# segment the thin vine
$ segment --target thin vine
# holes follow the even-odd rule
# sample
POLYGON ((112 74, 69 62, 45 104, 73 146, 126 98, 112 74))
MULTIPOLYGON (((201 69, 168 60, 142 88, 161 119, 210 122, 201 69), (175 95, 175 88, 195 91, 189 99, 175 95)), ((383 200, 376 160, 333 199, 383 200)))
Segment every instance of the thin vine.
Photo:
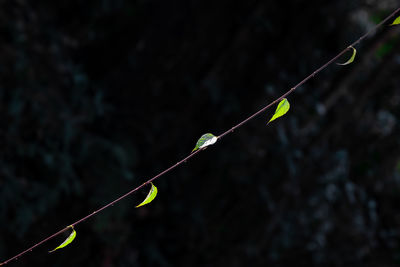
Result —
MULTIPOLYGON (((353 62, 356 52, 354 47, 362 41, 395 16, 400 11, 399 7, 378 24, 367 32, 354 42, 348 46, 331 59, 309 75, 281 96, 237 124, 218 136, 207 134, 203 135, 198 141, 195 148, 191 153, 173 165, 148 180, 139 186, 133 189, 84 217, 35 244, 27 249, 8 259, 1 263, 0 266, 5 265, 10 262, 19 258, 37 247, 72 228, 72 232, 68 238, 59 246, 55 250, 63 247, 72 242, 76 235, 74 227, 127 197, 150 183, 152 187, 148 195, 144 201, 136 207, 144 205, 150 202, 154 198, 157 193, 157 188, 153 185, 153 181, 176 168, 207 148, 207 146, 213 144, 218 140, 233 132, 280 101, 280 106, 285 101, 287 102, 286 97, 298 88, 334 62, 348 51, 352 50, 353 53, 350 59, 344 63, 338 65, 346 65, 353 62)), ((389 25, 396 25, 400 24, 400 17, 398 17, 389 25)), ((288 111, 287 110, 281 115, 277 115, 277 117, 281 116, 288 111)), ((276 114, 279 108, 279 105, 275 113, 276 114)))

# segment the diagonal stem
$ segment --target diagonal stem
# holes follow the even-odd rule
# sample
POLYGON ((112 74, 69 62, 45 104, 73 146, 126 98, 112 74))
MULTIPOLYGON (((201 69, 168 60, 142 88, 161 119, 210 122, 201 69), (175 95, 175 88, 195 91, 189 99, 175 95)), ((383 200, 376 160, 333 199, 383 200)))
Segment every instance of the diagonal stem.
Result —
MULTIPOLYGON (((400 10, 399 7, 382 21, 338 54, 293 87, 281 96, 259 110, 233 127, 221 134, 218 138, 219 139, 234 131, 265 111, 269 108, 277 103, 284 98, 292 93, 292 92, 305 83, 335 61, 345 53, 353 46, 358 44, 397 14, 400 10)), ((207 148, 205 147, 190 154, 170 167, 166 169, 137 187, 133 189, 102 207, 53 234, 32 246, 18 254, 1 263, 0 266, 15 260, 39 246, 66 231, 72 226, 73 227, 86 220, 107 208, 113 205, 132 194, 146 185, 174 169, 202 151, 207 148)))
POLYGON ((358 39, 343 50, 338 54, 316 70, 293 87, 281 96, 262 108, 258 111, 253 114, 230 129, 220 135, 219 138, 221 138, 228 134, 232 132, 254 118, 268 109, 277 103, 281 100, 289 95, 295 90, 302 85, 312 78, 327 67, 334 62, 350 49, 358 44, 362 41, 368 36, 370 35, 394 16, 400 11, 400 8, 398 8, 378 24, 363 35, 358 39))

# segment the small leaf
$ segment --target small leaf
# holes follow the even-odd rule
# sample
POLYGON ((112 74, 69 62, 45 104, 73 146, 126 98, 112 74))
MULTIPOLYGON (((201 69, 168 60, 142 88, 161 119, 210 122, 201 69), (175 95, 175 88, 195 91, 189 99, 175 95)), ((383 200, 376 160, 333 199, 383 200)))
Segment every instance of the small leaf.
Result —
POLYGON ((392 24, 388 25, 391 26, 400 24, 400 16, 398 17, 394 20, 392 24))
POLYGON ((348 47, 351 48, 353 51, 352 55, 349 60, 344 63, 336 63, 339 65, 347 65, 353 62, 355 58, 356 54, 356 52, 357 52, 355 48, 351 46, 348 47))
POLYGON ((192 151, 193 152, 204 147, 206 147, 215 143, 218 139, 219 138, 210 133, 208 133, 203 135, 198 140, 195 147, 192 151))
POLYGON ((76 231, 75 231, 73 226, 71 225, 69 226, 72 230, 71 234, 68 236, 66 240, 57 247, 54 249, 48 252, 51 253, 59 249, 63 248, 68 245, 75 239, 76 235, 76 231))
POLYGON ((268 124, 274 120, 282 116, 287 113, 290 107, 290 104, 286 98, 283 98, 278 105, 275 112, 273 116, 269 121, 268 124))
POLYGON ((151 188, 148 194, 144 200, 143 202, 136 206, 137 209, 139 207, 145 205, 149 203, 156 197, 158 190, 156 186, 155 187, 153 183, 149 183, 151 184, 151 188))

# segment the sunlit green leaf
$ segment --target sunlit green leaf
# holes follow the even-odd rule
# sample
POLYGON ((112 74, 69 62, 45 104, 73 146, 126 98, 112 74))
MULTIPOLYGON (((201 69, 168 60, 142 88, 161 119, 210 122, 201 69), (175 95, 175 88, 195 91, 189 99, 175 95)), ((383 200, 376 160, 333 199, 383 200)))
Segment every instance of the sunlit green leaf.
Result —
POLYGON ((391 26, 400 24, 400 16, 398 17, 394 20, 392 24, 389 25, 391 26))
POLYGON ((76 235, 76 231, 75 231, 73 226, 71 226, 73 225, 69 226, 72 230, 71 234, 68 236, 66 240, 57 247, 54 249, 48 252, 50 253, 62 248, 63 248, 68 245, 75 239, 76 235))
POLYGON ((286 98, 283 98, 278 105, 273 116, 269 121, 268 123, 269 123, 278 118, 282 116, 287 113, 290 107, 290 104, 286 98))
POLYGON ((136 206, 137 209, 139 207, 145 205, 149 203, 156 197, 158 190, 156 186, 155 187, 153 183, 149 183, 151 184, 151 188, 148 194, 144 200, 143 202, 136 206))
POLYGON ((202 135, 198 140, 195 147, 192 151, 193 152, 204 147, 206 147, 213 144, 217 141, 218 137, 217 137, 210 133, 209 133, 202 135))
POLYGON ((336 63, 339 65, 347 65, 353 62, 355 58, 356 54, 356 52, 357 52, 355 48, 351 46, 348 47, 352 49, 352 54, 350 58, 344 63, 336 63))

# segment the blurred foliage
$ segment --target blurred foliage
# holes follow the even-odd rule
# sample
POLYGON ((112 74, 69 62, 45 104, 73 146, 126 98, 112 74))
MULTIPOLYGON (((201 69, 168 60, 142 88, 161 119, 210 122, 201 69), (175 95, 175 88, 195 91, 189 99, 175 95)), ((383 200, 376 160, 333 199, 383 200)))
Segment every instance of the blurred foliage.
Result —
MULTIPOLYGON (((287 2, 254 0, 246 1, 186 1, 108 0, 96 1, 0 0, 0 113, 0 259, 4 260, 128 191, 187 155, 198 137, 205 132, 221 133, 281 94, 324 63, 399 5, 396 1, 295 1, 287 2)), ((289 266, 293 265, 366 266, 397 266, 400 262, 400 209, 400 155, 399 151, 400 83, 398 72, 400 61, 399 27, 378 32, 359 46, 356 62, 347 67, 331 66, 290 96, 291 111, 273 125, 264 127, 273 110, 220 141, 180 168, 156 182, 160 193, 152 203, 140 209, 133 209, 148 193, 144 190, 97 215, 76 228, 78 234, 75 243, 48 256, 47 251, 64 240, 64 235, 44 245, 11 265, 72 266, 289 266)))

